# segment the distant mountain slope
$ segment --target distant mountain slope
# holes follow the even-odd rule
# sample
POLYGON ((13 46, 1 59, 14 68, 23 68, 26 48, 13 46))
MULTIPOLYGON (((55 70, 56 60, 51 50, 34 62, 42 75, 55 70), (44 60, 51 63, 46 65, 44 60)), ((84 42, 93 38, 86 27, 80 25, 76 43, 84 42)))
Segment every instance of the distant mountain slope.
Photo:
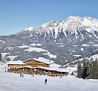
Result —
POLYGON ((75 60, 80 57, 82 57, 89 56, 98 51, 98 20, 90 17, 85 17, 71 16, 64 20, 53 20, 47 23, 46 23, 34 28, 33 27, 25 28, 24 31, 19 32, 19 33, 7 36, 0 36, 0 51, 3 53, 7 60, 24 60, 30 58, 34 58, 43 57, 49 60, 53 60, 55 63, 59 64, 63 64, 67 62, 75 60))

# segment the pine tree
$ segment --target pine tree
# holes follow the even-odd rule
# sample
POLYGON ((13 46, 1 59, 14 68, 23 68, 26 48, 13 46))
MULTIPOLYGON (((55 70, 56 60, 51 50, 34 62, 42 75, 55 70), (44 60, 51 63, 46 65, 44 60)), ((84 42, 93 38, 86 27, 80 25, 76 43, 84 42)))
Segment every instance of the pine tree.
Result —
POLYGON ((83 61, 82 71, 81 74, 81 78, 85 79, 87 74, 87 65, 86 60, 87 62, 86 57, 83 61))
MULTIPOLYGON (((80 77, 84 79, 89 77, 90 73, 90 63, 88 58, 84 58, 83 61, 83 65, 81 67, 81 76, 80 77)), ((82 63, 81 62, 81 64, 82 64, 82 63)))
POLYGON ((93 65, 94 59, 91 58, 89 61, 89 77, 87 78, 91 79, 92 78, 92 74, 93 70, 91 69, 93 69, 93 65))
POLYGON ((82 70, 80 61, 78 61, 77 72, 77 77, 81 78, 81 74, 82 70))
POLYGON ((96 58, 95 60, 91 58, 92 59, 88 59, 86 57, 83 61, 83 63, 82 67, 80 62, 78 62, 77 73, 77 77, 85 79, 85 78, 92 79, 98 79, 98 60, 96 58))
POLYGON ((98 79, 98 60, 97 59, 91 63, 94 65, 92 66, 91 79, 98 79))
POLYGON ((0 61, 2 61, 2 56, 0 52, 0 61))
POLYGON ((81 76, 84 80, 87 76, 87 67, 84 67, 83 69, 82 76, 81 76))

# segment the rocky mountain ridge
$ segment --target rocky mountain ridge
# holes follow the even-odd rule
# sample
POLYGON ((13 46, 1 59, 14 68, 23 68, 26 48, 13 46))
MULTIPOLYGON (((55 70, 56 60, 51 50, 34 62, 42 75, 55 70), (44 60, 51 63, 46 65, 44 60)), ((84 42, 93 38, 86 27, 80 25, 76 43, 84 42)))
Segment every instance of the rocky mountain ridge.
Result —
POLYGON ((71 16, 66 19, 62 20, 53 20, 47 23, 46 23, 34 28, 32 27, 26 28, 22 31, 18 33, 12 35, 6 36, 0 36, 0 50, 3 54, 7 60, 24 60, 30 58, 37 58, 41 57, 45 58, 49 60, 53 60, 55 63, 60 64, 65 64, 66 62, 70 62, 77 59, 78 58, 93 55, 91 54, 97 53, 98 49, 98 20, 90 17, 85 17, 71 16))

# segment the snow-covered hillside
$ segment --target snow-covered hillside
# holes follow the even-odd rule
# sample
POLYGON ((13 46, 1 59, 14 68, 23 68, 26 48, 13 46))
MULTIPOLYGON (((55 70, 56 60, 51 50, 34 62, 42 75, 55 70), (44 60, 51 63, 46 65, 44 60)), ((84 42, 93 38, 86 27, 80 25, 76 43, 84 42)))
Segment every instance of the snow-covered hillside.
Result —
POLYGON ((40 76, 35 75, 34 77, 31 75, 24 75, 24 77, 20 77, 19 74, 12 73, 2 72, 0 70, 0 91, 97 91, 98 89, 98 80, 87 80, 79 79, 73 76, 68 76, 60 78, 58 77, 40 76), (47 81, 48 79, 46 86, 44 83, 45 78, 47 78, 47 81))

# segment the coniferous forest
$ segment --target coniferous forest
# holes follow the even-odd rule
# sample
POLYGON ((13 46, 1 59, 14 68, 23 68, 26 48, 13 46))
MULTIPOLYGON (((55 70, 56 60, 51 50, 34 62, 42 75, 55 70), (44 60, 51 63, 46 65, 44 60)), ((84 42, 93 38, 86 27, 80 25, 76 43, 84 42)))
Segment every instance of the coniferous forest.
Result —
POLYGON ((78 61, 77 72, 77 77, 85 79, 98 79, 98 59, 95 59, 95 60, 91 58, 92 59, 85 58, 84 57, 83 62, 78 61))

